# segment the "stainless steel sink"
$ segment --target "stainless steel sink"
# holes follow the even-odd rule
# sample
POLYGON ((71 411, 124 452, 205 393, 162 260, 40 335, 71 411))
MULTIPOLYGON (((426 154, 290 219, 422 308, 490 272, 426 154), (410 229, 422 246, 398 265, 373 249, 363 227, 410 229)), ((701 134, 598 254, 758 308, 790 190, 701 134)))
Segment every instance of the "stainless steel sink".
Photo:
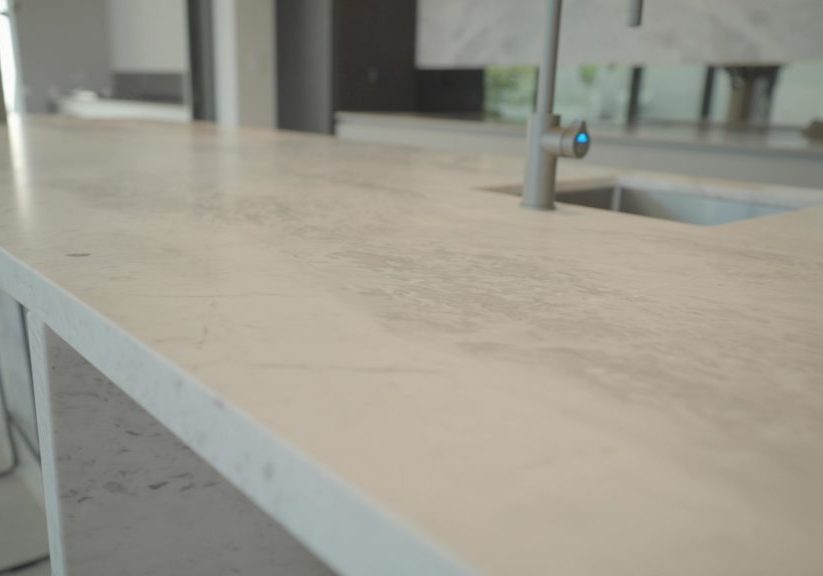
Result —
MULTIPOLYGON (((747 188, 736 185, 715 185, 710 188, 693 186, 686 182, 672 182, 660 180, 646 181, 630 178, 598 186, 562 188, 558 191, 557 202, 705 226, 713 226, 786 212, 823 203, 823 192, 792 188, 770 187, 766 189, 747 188)), ((507 186, 483 189, 515 195, 520 195, 521 186, 507 186)))
POLYGON ((576 191, 558 195, 557 201, 566 203, 656 218, 707 226, 712 226, 789 211, 796 208, 789 206, 684 193, 653 191, 630 188, 617 188, 576 191))

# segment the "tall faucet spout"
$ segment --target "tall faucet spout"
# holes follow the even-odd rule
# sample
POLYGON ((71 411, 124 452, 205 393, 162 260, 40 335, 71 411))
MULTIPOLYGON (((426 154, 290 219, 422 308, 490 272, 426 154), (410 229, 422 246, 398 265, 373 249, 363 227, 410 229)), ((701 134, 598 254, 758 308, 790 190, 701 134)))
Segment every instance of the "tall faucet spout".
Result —
MULTIPOLYGON (((583 120, 575 121, 570 127, 563 128, 560 123, 560 117, 554 113, 554 102, 562 7, 563 0, 547 0, 547 26, 541 58, 536 109, 529 121, 525 180, 522 197, 522 206, 540 210, 552 210, 555 206, 555 191, 557 162, 559 157, 582 158, 587 154, 591 141, 583 120)), ((643 0, 629 0, 629 26, 639 26, 642 20, 643 0)))
POLYGON ((538 90, 536 106, 536 113, 540 115, 549 115, 553 113, 559 43, 560 25, 562 9, 562 0, 548 0, 546 32, 544 38, 542 57, 538 76, 538 90))
POLYGON ((643 8, 644 0, 630 0, 628 25, 631 27, 639 27, 642 23, 643 8))

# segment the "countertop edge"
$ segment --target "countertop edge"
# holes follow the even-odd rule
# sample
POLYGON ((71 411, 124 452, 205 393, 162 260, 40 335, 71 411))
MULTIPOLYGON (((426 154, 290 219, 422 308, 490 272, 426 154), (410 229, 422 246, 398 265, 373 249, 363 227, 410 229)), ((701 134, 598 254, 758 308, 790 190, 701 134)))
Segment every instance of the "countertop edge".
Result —
POLYGON ((0 288, 22 305, 223 476, 262 510, 284 526, 315 554, 341 574, 411 576, 420 573, 447 576, 462 576, 474 573, 416 531, 404 525, 340 478, 209 391, 192 376, 17 258, 0 247, 0 288))

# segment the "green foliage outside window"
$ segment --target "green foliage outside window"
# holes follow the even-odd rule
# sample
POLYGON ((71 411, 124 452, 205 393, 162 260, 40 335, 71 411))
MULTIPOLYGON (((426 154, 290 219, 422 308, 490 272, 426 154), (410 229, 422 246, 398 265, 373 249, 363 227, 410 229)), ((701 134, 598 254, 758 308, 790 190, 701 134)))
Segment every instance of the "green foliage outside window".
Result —
POLYGON ((535 95, 537 71, 535 67, 521 66, 517 67, 489 67, 485 69, 484 79, 485 87, 485 112, 492 117, 510 120, 522 120, 526 118, 532 109, 535 95))

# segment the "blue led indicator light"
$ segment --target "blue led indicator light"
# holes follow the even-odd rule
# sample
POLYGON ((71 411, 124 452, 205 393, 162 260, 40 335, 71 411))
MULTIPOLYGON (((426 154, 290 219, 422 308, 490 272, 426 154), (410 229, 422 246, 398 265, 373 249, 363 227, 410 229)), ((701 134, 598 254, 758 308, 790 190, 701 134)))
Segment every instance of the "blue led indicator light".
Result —
POLYGON ((582 144, 587 144, 589 141, 589 135, 584 132, 580 132, 576 137, 576 139, 577 143, 582 144))

